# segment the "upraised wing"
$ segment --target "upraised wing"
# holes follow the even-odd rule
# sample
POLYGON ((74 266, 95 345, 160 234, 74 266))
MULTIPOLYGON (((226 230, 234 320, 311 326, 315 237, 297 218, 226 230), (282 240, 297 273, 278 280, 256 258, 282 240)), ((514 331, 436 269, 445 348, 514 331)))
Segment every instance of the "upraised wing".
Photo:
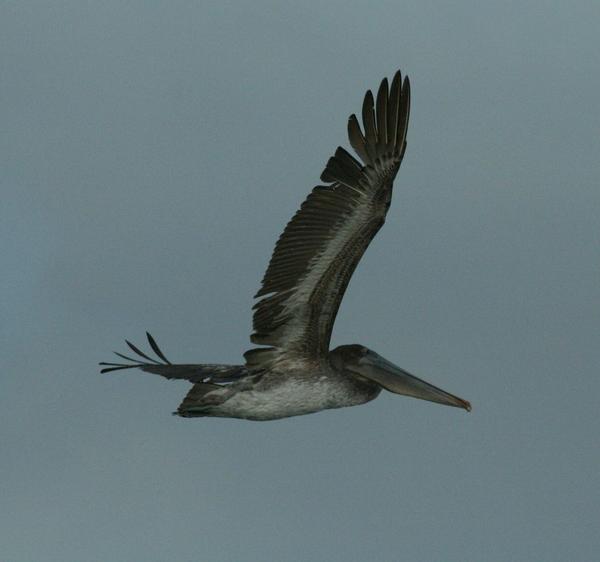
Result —
POLYGON ((315 187, 279 238, 256 298, 263 297, 254 306, 252 343, 269 347, 252 349, 245 354, 246 364, 251 369, 270 368, 281 362, 321 362, 327 356, 332 329, 339 306, 352 274, 368 245, 383 224, 391 201, 392 185, 405 152, 410 103, 409 79, 396 72, 389 89, 387 79, 382 80, 375 103, 371 90, 366 93, 362 109, 363 133, 355 115, 351 115, 348 122, 348 137, 361 163, 340 146, 329 160, 320 178, 329 185, 315 187))

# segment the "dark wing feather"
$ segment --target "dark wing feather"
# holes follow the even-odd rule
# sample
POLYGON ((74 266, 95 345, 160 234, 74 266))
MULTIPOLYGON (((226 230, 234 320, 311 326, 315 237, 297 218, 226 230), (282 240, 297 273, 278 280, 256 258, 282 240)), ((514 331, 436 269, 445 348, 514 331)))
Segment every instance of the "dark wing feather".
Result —
POLYGON ((350 143, 363 163, 361 163, 340 146, 328 162, 320 179, 330 185, 316 186, 287 226, 279 239, 256 297, 264 297, 254 305, 252 343, 270 347, 253 349, 245 354, 247 366, 252 369, 269 368, 282 361, 319 363, 326 357, 335 318, 344 293, 355 268, 370 242, 384 222, 391 199, 392 183, 398 171, 405 150, 410 100, 410 86, 407 78, 402 82, 399 71, 394 77, 389 92, 387 79, 383 81, 378 91, 376 104, 370 91, 366 93, 362 109, 364 134, 355 115, 349 117, 348 132, 350 143))
POLYGON ((147 339, 153 350, 164 363, 158 361, 149 356, 132 343, 126 340, 127 346, 144 360, 133 358, 117 352, 113 353, 130 363, 121 363, 101 362, 100 365, 104 367, 100 372, 105 373, 127 369, 138 368, 145 372, 156 374, 169 379, 180 379, 187 380, 193 383, 215 383, 219 384, 233 382, 249 375, 248 369, 242 365, 204 364, 170 364, 151 335, 147 332, 147 339))

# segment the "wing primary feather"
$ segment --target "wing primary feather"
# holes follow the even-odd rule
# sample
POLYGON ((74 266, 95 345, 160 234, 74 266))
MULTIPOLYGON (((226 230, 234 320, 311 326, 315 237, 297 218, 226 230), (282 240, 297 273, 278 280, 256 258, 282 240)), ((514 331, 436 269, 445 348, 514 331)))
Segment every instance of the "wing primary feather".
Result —
POLYGON ((151 335, 150 333, 146 332, 147 338, 149 343, 156 355, 168 364, 171 365, 171 362, 167 359, 158 346, 154 339, 151 335))
POLYGON ((348 124, 348 137, 352 147, 364 163, 367 164, 370 162, 370 158, 366 148, 366 141, 357 118, 355 114, 353 114, 349 117, 348 124))
POLYGON ((352 188, 357 188, 361 177, 361 169, 356 162, 345 150, 340 147, 334 156, 329 159, 325 169, 321 176, 321 180, 325 182, 340 182, 352 188))
POLYGON ((400 107, 401 79, 401 74, 399 70, 394 76, 392 80, 389 98, 387 118, 388 118, 388 149, 393 150, 396 145, 398 126, 398 119, 400 107))
POLYGON ((384 78, 381 83, 377 93, 376 106, 377 130, 378 140, 377 144, 379 150, 384 149, 388 143, 387 123, 388 91, 388 83, 387 78, 384 78))
POLYGON ((132 358, 118 352, 115 352, 113 351, 114 354, 128 361, 130 361, 134 363, 134 364, 138 364, 139 362, 139 360, 134 358, 132 358))
MULTIPOLYGON (((114 371, 133 368, 138 366, 136 365, 127 365, 129 366, 125 366, 113 367, 101 369, 100 373, 108 373, 114 371)), ((102 363, 99 364, 102 365, 102 363)))
POLYGON ((405 77, 402 88, 400 103, 400 107, 397 131, 397 141, 396 145, 399 151, 403 151, 406 140, 407 127, 410 108, 410 83, 408 77, 405 77))
POLYGON ((158 364, 160 364, 159 362, 154 359, 153 359, 147 355, 138 348, 133 344, 127 340, 125 340, 127 345, 137 354, 151 362, 158 364))
POLYGON ((375 122, 374 102, 372 93, 369 89, 365 95, 362 110, 362 115, 366 141, 365 148, 369 156, 369 163, 374 163, 377 157, 376 151, 377 137, 377 132, 375 122))
POLYGON ((346 165, 350 167, 359 173, 362 169, 362 164, 341 146, 336 149, 335 156, 337 158, 346 165))

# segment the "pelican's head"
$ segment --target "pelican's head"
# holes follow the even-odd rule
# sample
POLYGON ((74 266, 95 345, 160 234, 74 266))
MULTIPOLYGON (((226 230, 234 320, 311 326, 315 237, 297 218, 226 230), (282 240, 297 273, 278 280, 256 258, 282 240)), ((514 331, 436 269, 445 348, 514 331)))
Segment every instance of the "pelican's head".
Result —
POLYGON ((340 346, 330 352, 330 361, 335 368, 350 373, 355 376, 371 381, 391 392, 464 409, 470 412, 471 406, 469 402, 446 392, 418 378, 390 362, 373 351, 361 345, 353 344, 340 346))

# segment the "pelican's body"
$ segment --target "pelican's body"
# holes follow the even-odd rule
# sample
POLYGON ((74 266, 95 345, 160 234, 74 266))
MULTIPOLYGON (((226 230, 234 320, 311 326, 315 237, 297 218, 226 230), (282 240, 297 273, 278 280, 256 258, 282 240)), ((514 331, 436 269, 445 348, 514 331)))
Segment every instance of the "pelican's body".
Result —
POLYGON ((103 363, 106 372, 134 367, 172 379, 185 379, 195 384, 175 413, 183 417, 226 417, 253 420, 271 420, 361 404, 374 399, 383 390, 470 410, 469 403, 411 375, 364 346, 348 344, 329 351, 329 343, 337 311, 352 274, 368 245, 383 224, 391 201, 393 182, 405 152, 410 102, 409 79, 402 80, 398 71, 389 87, 385 78, 378 90, 376 104, 370 91, 365 95, 362 113, 364 132, 353 114, 348 121, 349 141, 363 163, 339 146, 320 178, 329 185, 316 187, 289 223, 279 239, 257 295, 260 299, 254 307, 252 342, 261 346, 245 353, 246 365, 172 365, 148 333, 148 340, 159 360, 151 358, 133 344, 126 342, 143 361, 116 354, 132 363, 103 363))
POLYGON ((208 406, 191 404, 180 414, 186 417, 206 416, 238 418, 259 421, 271 420, 313 413, 321 410, 351 406, 362 404, 376 398, 382 389, 378 385, 343 374, 328 366, 312 369, 288 370, 281 372, 274 370, 264 374, 251 375, 238 382, 213 390, 213 398, 218 402, 214 405, 208 406))

